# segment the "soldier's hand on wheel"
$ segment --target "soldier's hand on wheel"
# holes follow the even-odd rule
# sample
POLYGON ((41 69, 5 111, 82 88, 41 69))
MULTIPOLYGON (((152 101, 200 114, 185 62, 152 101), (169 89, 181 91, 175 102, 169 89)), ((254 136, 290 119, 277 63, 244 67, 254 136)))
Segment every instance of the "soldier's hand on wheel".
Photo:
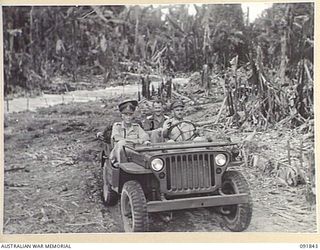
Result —
POLYGON ((150 141, 146 141, 142 144, 145 145, 150 145, 152 143, 150 141))
POLYGON ((195 134, 196 135, 200 136, 202 131, 198 128, 196 128, 194 132, 195 134))
POLYGON ((173 125, 172 122, 169 122, 166 124, 166 128, 164 129, 168 129, 173 125))
POLYGON ((103 140, 104 140, 103 132, 98 132, 96 136, 98 138, 96 139, 103 140))

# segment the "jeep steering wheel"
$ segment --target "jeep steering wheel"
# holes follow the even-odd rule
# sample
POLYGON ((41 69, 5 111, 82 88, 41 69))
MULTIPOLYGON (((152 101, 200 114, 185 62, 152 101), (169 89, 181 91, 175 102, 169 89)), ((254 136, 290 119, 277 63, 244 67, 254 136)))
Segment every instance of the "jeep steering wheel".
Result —
POLYGON ((177 137, 171 140, 177 141, 177 139, 181 136, 183 141, 188 141, 194 139, 197 135, 196 129, 196 125, 193 123, 189 121, 181 121, 171 126, 168 130, 168 136, 170 139, 170 135, 173 129, 177 127, 177 128, 179 132, 178 136, 175 136, 177 137), (182 124, 184 123, 192 125, 193 129, 189 130, 183 130, 178 127, 181 123, 182 124), (187 132, 194 132, 188 138, 184 138, 184 133, 186 133, 187 132))

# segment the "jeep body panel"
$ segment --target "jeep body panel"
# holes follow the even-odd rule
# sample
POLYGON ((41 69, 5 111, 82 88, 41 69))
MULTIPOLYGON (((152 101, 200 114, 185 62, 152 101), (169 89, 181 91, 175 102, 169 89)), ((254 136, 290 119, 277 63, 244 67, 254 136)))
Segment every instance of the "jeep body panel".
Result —
MULTIPOLYGON (((150 145, 133 144, 131 148, 138 152, 142 152, 163 151, 177 149, 181 150, 183 149, 187 149, 208 148, 221 147, 230 146, 234 146, 238 144, 236 143, 227 142, 223 141, 209 142, 189 141, 183 141, 185 142, 167 143, 154 143, 150 145)), ((130 146, 125 146, 128 147, 130 146)))
POLYGON ((153 172, 149 169, 145 168, 144 167, 133 162, 128 162, 126 163, 121 163, 119 164, 119 168, 123 170, 125 172, 129 174, 150 174, 153 172))
POLYGON ((162 170, 157 172, 153 171, 160 184, 160 192, 171 196, 176 195, 185 195, 205 193, 213 193, 221 187, 222 174, 226 171, 231 156, 224 150, 200 150, 202 151, 185 152, 181 152, 178 154, 175 152, 155 156, 154 158, 160 158, 164 162, 164 166, 162 170), (214 161, 215 156, 220 153, 227 155, 227 161, 225 165, 218 167, 214 161))
POLYGON ((138 178, 139 175, 151 175, 159 182, 159 193, 169 197, 177 196, 177 198, 186 195, 193 197, 199 194, 208 195, 214 194, 221 186, 223 175, 229 166, 235 166, 241 164, 241 162, 235 162, 232 156, 231 147, 237 144, 228 142, 181 142, 172 144, 164 143, 155 143, 147 146, 143 145, 125 145, 123 148, 125 162, 120 163, 117 167, 112 166, 108 160, 108 167, 111 170, 107 170, 108 181, 116 192, 121 192, 122 176, 126 174, 126 179, 130 178, 133 179, 138 178), (164 166, 162 170, 156 171, 151 168, 151 161, 156 158, 160 158, 163 162, 164 166), (217 154, 224 154, 227 159, 226 164, 219 166, 215 163, 215 158, 217 154))
POLYGON ((111 187, 114 191, 118 192, 119 183, 120 169, 117 167, 112 166, 112 165, 109 160, 107 160, 103 169, 106 173, 107 181, 111 186, 111 187))
MULTIPOLYGON (((152 158, 156 158, 161 155, 167 155, 172 154, 170 155, 185 153, 190 153, 213 152, 227 152, 231 157, 231 149, 227 147, 233 147, 236 143, 225 143, 191 142, 180 142, 178 143, 167 144, 163 143, 154 143, 149 146, 139 145, 128 145, 124 146, 125 154, 129 162, 134 162, 146 168, 150 168, 150 163, 152 158)), ((241 162, 238 162, 239 164, 236 163, 235 165, 241 164, 241 162)), ((230 159, 230 163, 234 164, 230 159)))
POLYGON ((121 210, 124 226, 134 231, 149 230, 143 225, 137 228, 132 228, 132 225, 138 225, 142 221, 147 221, 149 213, 199 208, 212 207, 220 208, 227 228, 233 231, 244 231, 250 223, 252 212, 252 206, 250 192, 247 182, 240 172, 229 169, 244 164, 239 157, 239 150, 234 146, 238 143, 222 142, 187 142, 165 143, 156 143, 149 145, 124 145, 119 162, 113 165, 106 155, 102 155, 104 176, 104 182, 107 181, 110 188, 121 196, 121 210), (158 171, 152 169, 151 164, 154 159, 162 159, 156 161, 158 171), (134 218, 138 218, 135 223, 131 223, 134 218), (138 217, 132 216, 139 213, 138 217), (141 220, 142 216, 146 220, 141 220))
POLYGON ((220 195, 210 196, 206 196, 198 197, 173 199, 171 200, 151 201, 147 202, 147 212, 158 212, 178 210, 185 209, 189 209, 203 207, 211 207, 218 206, 233 205, 243 203, 248 203, 249 199, 249 195, 245 193, 245 194, 220 195))

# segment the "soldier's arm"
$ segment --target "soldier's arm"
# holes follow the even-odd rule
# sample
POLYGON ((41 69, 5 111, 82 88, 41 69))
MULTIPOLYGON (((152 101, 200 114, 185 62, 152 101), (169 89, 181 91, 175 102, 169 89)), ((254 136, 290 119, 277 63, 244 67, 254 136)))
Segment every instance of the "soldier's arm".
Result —
POLYGON ((159 125, 161 126, 155 130, 163 137, 163 135, 164 127, 163 127, 165 122, 169 119, 169 117, 165 115, 164 116, 164 120, 162 124, 163 125, 159 125))
POLYGON ((151 130, 151 121, 149 119, 145 119, 142 123, 143 124, 143 128, 146 132, 147 131, 151 130))
POLYGON ((149 142, 149 135, 143 130, 139 124, 132 125, 135 127, 135 132, 137 136, 137 138, 125 138, 126 142, 136 143, 138 144, 142 144, 146 142, 149 142))
POLYGON ((172 123, 170 119, 167 119, 164 123, 162 129, 162 133, 164 138, 168 138, 168 129, 171 127, 172 123))
POLYGON ((121 127, 122 126, 117 123, 115 123, 112 128, 111 139, 113 139, 115 143, 116 142, 117 142, 124 139, 123 134, 122 136, 120 129, 121 127))
POLYGON ((147 133, 139 126, 138 130, 139 132, 139 143, 144 143, 148 141, 150 141, 150 137, 149 137, 148 133, 147 133))
POLYGON ((111 124, 110 124, 106 126, 103 132, 100 132, 102 136, 103 140, 104 141, 109 144, 111 143, 111 137, 113 125, 111 124))

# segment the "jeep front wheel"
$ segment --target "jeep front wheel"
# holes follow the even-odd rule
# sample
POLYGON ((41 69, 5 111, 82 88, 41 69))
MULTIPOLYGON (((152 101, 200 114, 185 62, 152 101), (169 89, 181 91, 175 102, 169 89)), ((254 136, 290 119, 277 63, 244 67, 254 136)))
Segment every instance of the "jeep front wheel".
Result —
POLYGON ((247 229, 250 223, 252 215, 252 202, 250 194, 249 186, 245 178, 240 172, 236 171, 227 171, 223 177, 222 188, 222 192, 227 195, 230 194, 240 194, 247 193, 249 199, 248 203, 240 203, 242 204, 224 206, 220 207, 220 210, 223 215, 223 220, 224 218, 225 225, 228 229, 232 231, 239 232, 243 231, 247 229))
POLYGON ((145 196, 142 188, 138 181, 129 181, 124 184, 122 191, 120 203, 121 207, 121 214, 123 222, 125 232, 144 232, 148 231, 148 220, 147 205, 145 196))

